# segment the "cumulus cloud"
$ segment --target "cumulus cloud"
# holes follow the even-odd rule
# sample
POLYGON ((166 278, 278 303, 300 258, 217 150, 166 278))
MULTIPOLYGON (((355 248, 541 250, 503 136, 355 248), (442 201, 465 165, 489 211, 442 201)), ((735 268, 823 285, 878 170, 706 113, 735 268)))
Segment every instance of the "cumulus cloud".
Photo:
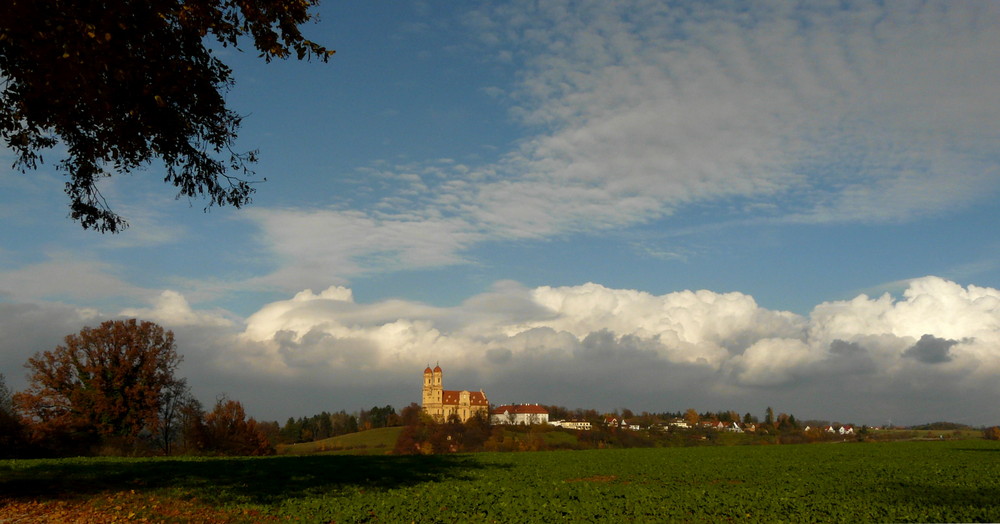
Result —
POLYGON ((916 344, 904 351, 903 356, 913 358, 921 362, 928 364, 935 364, 951 361, 953 357, 950 354, 950 348, 958 343, 958 341, 939 338, 929 334, 924 334, 916 344))
POLYGON ((224 311, 197 311, 192 308, 185 297, 176 291, 164 290, 155 300, 152 308, 130 308, 122 311, 119 316, 134 317, 154 321, 163 325, 174 326, 207 325, 212 326, 231 326, 233 322, 224 311))
MULTIPOLYGON (((493 288, 454 307, 437 307, 402 299, 358 304, 349 288, 335 285, 318 292, 308 290, 264 306, 241 322, 224 312, 199 310, 176 292, 164 292, 150 308, 122 312, 154 319, 175 332, 179 350, 185 357, 181 372, 205 400, 224 392, 242 400, 262 417, 281 418, 326 410, 418 402, 419 373, 426 364, 439 363, 446 371, 446 387, 484 389, 495 402, 537 402, 603 409, 732 409, 755 412, 768 404, 807 417, 839 418, 863 423, 916 422, 943 418, 979 424, 999 391, 995 378, 1000 371, 1000 289, 960 285, 937 277, 914 278, 901 295, 821 303, 807 316, 761 308, 749 295, 698 290, 655 295, 636 290, 615 289, 591 283, 576 286, 527 288, 512 282, 498 282, 493 288), (968 322, 937 322, 941 319, 973 319, 968 322)), ((53 348, 68 334, 106 319, 100 312, 55 305, 0 304, 0 346, 4 373, 15 389, 22 387, 16 373, 32 353, 53 348)))
POLYGON ((917 415, 921 407, 905 407, 905 392, 926 396, 922 389, 944 380, 955 396, 974 388, 996 390, 992 374, 1000 370, 999 332, 990 322, 949 326, 946 336, 912 333, 930 317, 1000 317, 994 303, 1000 292, 992 288, 963 287, 934 276, 913 280, 900 299, 887 296, 819 304, 808 317, 760 308, 749 295, 701 290, 654 295, 636 290, 613 289, 591 283, 577 286, 526 288, 507 282, 452 309, 395 299, 366 305, 355 302, 350 289, 334 286, 320 292, 304 291, 287 300, 271 303, 247 319, 244 330, 213 350, 213 363, 233 375, 294 382, 300 387, 361 388, 381 383, 404 394, 405 403, 415 400, 419 371, 428 363, 440 363, 447 371, 451 387, 486 388, 492 399, 612 408, 625 405, 641 409, 675 409, 690 405, 748 409, 747 403, 775 399, 814 416, 881 416, 886 413, 917 415), (836 410, 837 414, 815 412, 821 409, 836 410))

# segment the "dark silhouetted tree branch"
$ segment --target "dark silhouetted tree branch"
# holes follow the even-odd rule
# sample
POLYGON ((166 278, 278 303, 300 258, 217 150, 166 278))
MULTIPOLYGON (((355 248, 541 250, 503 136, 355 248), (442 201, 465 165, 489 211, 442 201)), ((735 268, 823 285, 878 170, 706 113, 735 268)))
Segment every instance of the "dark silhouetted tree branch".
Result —
POLYGON ((236 46, 241 37, 250 37, 261 58, 328 59, 334 52, 304 38, 298 27, 314 17, 309 12, 318 0, 3 0, 0 9, 0 136, 17 156, 13 167, 24 171, 36 169, 43 160, 42 151, 61 145, 66 155, 56 166, 68 176, 65 190, 70 199, 70 215, 86 229, 117 233, 128 223, 111 209, 96 187, 101 178, 134 171, 159 159, 165 167, 164 181, 178 188, 178 197, 204 197, 212 205, 239 207, 250 202, 254 190, 250 165, 256 161, 257 152, 235 153, 231 148, 242 118, 225 106, 224 94, 233 84, 232 71, 205 46, 212 38, 224 46, 236 46))

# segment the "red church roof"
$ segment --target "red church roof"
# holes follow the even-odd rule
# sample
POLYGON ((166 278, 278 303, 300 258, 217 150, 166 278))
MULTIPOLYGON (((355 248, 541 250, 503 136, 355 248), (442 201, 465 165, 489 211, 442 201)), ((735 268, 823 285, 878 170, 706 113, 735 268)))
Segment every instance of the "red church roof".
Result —
MULTIPOLYGON (((458 405, 462 391, 454 390, 442 390, 442 403, 446 405, 458 405)), ((488 402, 484 393, 482 392, 469 392, 469 400, 471 406, 488 406, 488 402)))
POLYGON ((515 414, 543 414, 547 415, 549 413, 544 408, 538 405, 505 405, 497 407, 493 411, 494 414, 512 413, 515 414))

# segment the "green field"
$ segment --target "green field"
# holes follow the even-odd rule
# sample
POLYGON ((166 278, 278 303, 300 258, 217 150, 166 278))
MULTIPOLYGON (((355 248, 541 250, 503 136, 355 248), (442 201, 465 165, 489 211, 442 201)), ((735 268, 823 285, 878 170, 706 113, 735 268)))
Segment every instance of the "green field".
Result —
POLYGON ((164 508, 213 508, 211 513, 182 514, 170 518, 223 522, 290 518, 306 522, 490 522, 609 521, 658 522, 754 521, 767 522, 939 522, 1000 521, 1000 443, 981 440, 960 441, 671 448, 420 456, 380 456, 314 455, 256 458, 170 459, 95 459, 0 461, 0 489, 6 508, 0 509, 0 520, 40 515, 48 503, 54 512, 90 511, 89 518, 159 518, 164 508))

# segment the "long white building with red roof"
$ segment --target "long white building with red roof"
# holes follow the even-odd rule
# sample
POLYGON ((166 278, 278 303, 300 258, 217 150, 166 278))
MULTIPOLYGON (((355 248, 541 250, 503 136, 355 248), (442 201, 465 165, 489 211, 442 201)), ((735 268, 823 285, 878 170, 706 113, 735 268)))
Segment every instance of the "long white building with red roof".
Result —
POLYGON ((459 421, 464 422, 478 413, 489 416, 489 403, 485 393, 481 390, 477 392, 465 390, 443 390, 443 372, 439 365, 432 369, 428 365, 423 374, 424 380, 423 387, 422 410, 440 422, 446 421, 453 415, 457 417, 459 421))
POLYGON ((500 406, 492 410, 491 415, 491 422, 494 424, 511 424, 516 425, 547 424, 549 416, 547 410, 536 404, 512 404, 500 406))

